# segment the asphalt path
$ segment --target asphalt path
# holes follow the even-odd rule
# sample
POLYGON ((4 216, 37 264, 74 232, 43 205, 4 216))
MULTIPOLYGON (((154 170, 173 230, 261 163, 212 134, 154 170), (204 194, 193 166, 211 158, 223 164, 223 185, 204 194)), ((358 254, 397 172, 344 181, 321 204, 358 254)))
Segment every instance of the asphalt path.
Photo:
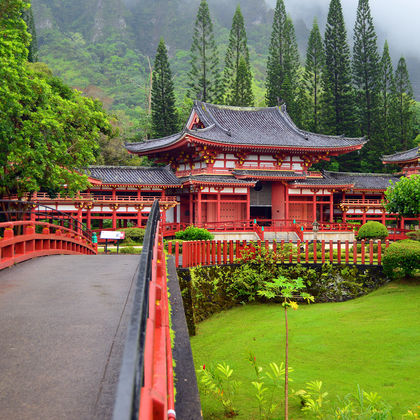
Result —
POLYGON ((130 314, 133 283, 137 274, 139 255, 100 255, 96 256, 51 256, 30 260, 0 272, 0 420, 12 420, 29 419, 111 419, 114 399, 125 338, 125 331, 130 314))

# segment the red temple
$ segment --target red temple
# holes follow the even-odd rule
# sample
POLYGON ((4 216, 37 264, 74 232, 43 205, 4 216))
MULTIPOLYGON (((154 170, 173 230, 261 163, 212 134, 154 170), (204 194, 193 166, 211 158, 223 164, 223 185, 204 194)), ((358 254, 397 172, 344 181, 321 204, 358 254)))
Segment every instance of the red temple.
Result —
MULTIPOLYGON (((153 201, 158 198, 167 224, 173 224, 175 230, 187 224, 195 224, 216 230, 222 225, 227 223, 239 230, 242 225, 245 230, 255 222, 269 231, 295 229, 296 225, 309 229, 315 220, 325 226, 353 221, 377 220, 387 224, 396 220, 396 215, 388 215, 383 206, 384 192, 392 181, 397 181, 401 175, 322 172, 310 170, 313 164, 362 148, 368 139, 316 134, 299 129, 291 120, 284 107, 260 108, 244 108, 216 105, 195 101, 187 123, 181 132, 168 137, 126 144, 127 150, 131 153, 149 157, 167 166, 149 168, 141 167, 91 166, 88 171, 92 187, 75 198, 51 197, 39 192, 36 200, 76 216, 90 228, 101 229, 105 227, 114 229, 128 225, 143 226, 153 201)), ((419 172, 418 148, 409 151, 383 157, 384 163, 396 163, 402 165, 405 176, 419 172)))

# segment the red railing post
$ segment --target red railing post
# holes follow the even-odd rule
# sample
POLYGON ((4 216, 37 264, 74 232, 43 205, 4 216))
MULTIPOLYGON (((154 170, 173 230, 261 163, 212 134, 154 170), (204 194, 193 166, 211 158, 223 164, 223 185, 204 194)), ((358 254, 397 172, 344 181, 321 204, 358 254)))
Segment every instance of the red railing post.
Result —
POLYGON ((329 252, 330 262, 332 265, 333 261, 333 242, 331 239, 329 242, 329 252))
POLYGON ((222 264, 221 259, 222 261, 221 252, 221 241, 217 241, 217 261, 218 265, 221 265, 222 264))
POLYGON ((223 264, 227 264, 227 242, 225 239, 223 242, 223 264))
POLYGON ((305 262, 308 263, 309 261, 309 242, 307 239, 305 242, 305 262))
POLYGON ((301 241, 299 239, 297 242, 297 263, 300 263, 300 254, 301 250, 300 252, 301 241))
POLYGON ((365 240, 362 240, 361 243, 361 262, 364 266, 365 262, 365 240))
POLYGON ((236 259, 238 259, 240 255, 240 241, 238 240, 236 240, 236 259))
POLYGON ((378 240, 378 243, 377 260, 378 265, 381 265, 382 247, 382 243, 381 240, 378 240))
POLYGON ((179 267, 179 242, 175 242, 175 263, 176 267, 179 267))
POLYGON ((289 242, 290 249, 289 252, 289 263, 291 264, 293 261, 293 243, 291 239, 289 242))
POLYGON ((317 241, 315 238, 313 241, 313 260, 316 265, 317 262, 317 241))
POLYGON ((234 260, 234 254, 233 250, 234 252, 233 240, 230 240, 229 245, 230 249, 229 250, 229 259, 230 264, 233 264, 234 260))
POLYGON ((349 262, 349 242, 347 239, 345 242, 345 261, 347 265, 349 262))
POLYGON ((341 264, 341 242, 339 239, 337 242, 337 246, 338 260, 338 264, 341 264))
POLYGON ((211 242, 212 246, 212 263, 213 265, 217 264, 216 255, 216 242, 214 240, 211 242))
POLYGON ((357 246, 357 241, 353 241, 353 263, 356 264, 357 264, 358 255, 357 246))
POLYGON ((321 256, 322 264, 326 263, 325 262, 325 240, 322 240, 321 243, 321 256))
POLYGON ((369 261, 370 265, 373 265, 373 242, 372 238, 369 242, 369 261))

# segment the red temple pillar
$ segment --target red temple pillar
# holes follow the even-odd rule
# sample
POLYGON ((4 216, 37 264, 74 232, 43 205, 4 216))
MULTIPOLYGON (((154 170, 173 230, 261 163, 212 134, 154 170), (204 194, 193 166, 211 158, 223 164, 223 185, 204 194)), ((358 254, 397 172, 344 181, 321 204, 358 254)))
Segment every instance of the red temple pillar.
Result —
POLYGON ((246 220, 250 220, 250 188, 247 188, 247 195, 246 212, 246 220))
POLYGON ((116 189, 114 186, 112 189, 112 200, 116 200, 116 189))
POLYGON ((219 222, 221 221, 221 196, 220 189, 217 194, 217 217, 216 221, 219 222))
POLYGON ((116 230, 117 226, 117 213, 116 206, 113 206, 112 217, 112 229, 115 230, 116 230))
POLYGON ((189 198, 189 204, 190 220, 190 221, 191 226, 194 222, 193 217, 193 200, 194 194, 192 193, 190 193, 189 198))
POLYGON ((285 185, 285 203, 286 201, 285 216, 286 220, 289 220, 289 189, 288 185, 285 185))
POLYGON ((86 218, 87 229, 90 230, 91 228, 91 208, 88 208, 87 211, 87 220, 86 218))
POLYGON ((317 220, 316 219, 316 197, 317 199, 316 195, 316 191, 315 190, 313 197, 313 221, 317 220))
POLYGON ((197 197, 197 203, 198 221, 197 219, 199 225, 200 224, 202 223, 202 211, 201 192, 201 188, 198 192, 197 197))
POLYGON ((137 191, 137 200, 140 201, 141 199, 141 188, 138 188, 137 191))
POLYGON ((330 223, 333 223, 334 220, 333 215, 333 193, 331 193, 330 198, 330 223))

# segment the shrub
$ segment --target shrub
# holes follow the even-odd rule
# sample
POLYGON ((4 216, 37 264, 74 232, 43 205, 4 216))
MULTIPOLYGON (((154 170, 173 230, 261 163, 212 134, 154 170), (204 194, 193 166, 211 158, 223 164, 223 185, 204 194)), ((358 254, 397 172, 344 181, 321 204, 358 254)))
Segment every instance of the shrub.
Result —
POLYGON ((414 230, 416 231, 407 232, 407 236, 412 240, 420 241, 420 230, 414 230))
POLYGON ((125 234, 125 238, 123 242, 129 244, 134 243, 138 243, 142 244, 144 239, 145 229, 141 228, 126 228, 121 230, 126 233, 125 234))
POLYGON ((143 251, 139 248, 136 248, 132 246, 126 246, 128 247, 124 247, 120 248, 119 252, 122 254, 139 254, 143 251))
POLYGON ((211 240, 213 239, 213 235, 206 229, 200 228, 193 226, 189 226, 183 231, 178 231, 175 235, 176 239, 180 239, 188 241, 199 240, 211 240))
POLYGON ((405 276, 408 277, 413 275, 414 271, 420 267, 420 244, 418 241, 410 240, 403 240, 391 244, 385 252, 383 259, 383 267, 385 274, 392 278, 405 276))
POLYGON ((387 238, 389 234, 386 226, 379 222, 374 221, 370 221, 363 225, 362 225, 358 232, 357 239, 383 239, 387 238))

